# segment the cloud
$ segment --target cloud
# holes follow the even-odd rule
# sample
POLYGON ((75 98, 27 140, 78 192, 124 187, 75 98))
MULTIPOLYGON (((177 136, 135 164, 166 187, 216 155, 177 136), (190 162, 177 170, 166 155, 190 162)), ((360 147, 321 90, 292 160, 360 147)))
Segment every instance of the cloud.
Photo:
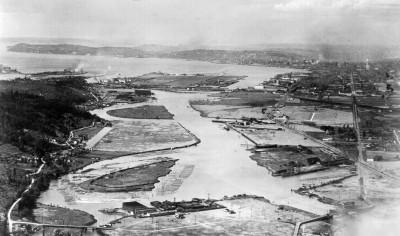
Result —
POLYGON ((356 10, 371 9, 391 9, 395 8, 400 9, 400 5, 397 0, 289 0, 288 2, 275 4, 274 7, 275 9, 284 11, 319 10, 327 10, 350 9, 356 10))
POLYGON ((241 45, 283 43, 333 43, 396 44, 400 41, 400 5, 394 0, 200 0, 64 0, 29 0, 0 0, 0 37, 49 37, 99 39, 103 41, 118 42, 122 41, 131 44, 183 44, 226 45, 241 45))

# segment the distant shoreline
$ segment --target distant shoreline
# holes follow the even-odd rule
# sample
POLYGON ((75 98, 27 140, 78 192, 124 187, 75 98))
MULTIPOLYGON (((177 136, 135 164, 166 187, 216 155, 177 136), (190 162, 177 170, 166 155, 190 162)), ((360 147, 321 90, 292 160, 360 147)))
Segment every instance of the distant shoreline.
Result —
POLYGON ((200 61, 224 65, 237 65, 263 67, 287 68, 298 69, 307 69, 306 64, 303 64, 302 60, 314 60, 309 57, 299 54, 295 54, 296 59, 292 58, 294 53, 282 52, 277 49, 271 50, 224 50, 202 49, 189 50, 166 52, 151 52, 132 47, 91 47, 72 44, 34 44, 18 43, 7 47, 7 52, 37 54, 63 55, 78 56, 107 56, 119 58, 146 58, 169 59, 175 59, 189 61, 200 61), (237 61, 244 55, 249 57, 256 53, 263 53, 261 60, 266 64, 252 62, 246 63, 238 63, 237 61), (294 60, 301 64, 287 64, 294 60), (280 53, 278 56, 274 55, 278 52, 280 53), (230 60, 225 62, 222 60, 230 60))

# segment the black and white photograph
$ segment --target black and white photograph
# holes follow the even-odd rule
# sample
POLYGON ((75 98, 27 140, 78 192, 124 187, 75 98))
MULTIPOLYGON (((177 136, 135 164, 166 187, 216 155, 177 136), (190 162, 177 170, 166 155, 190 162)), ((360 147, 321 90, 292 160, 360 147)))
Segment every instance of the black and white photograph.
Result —
POLYGON ((396 0, 0 0, 0 236, 288 236, 400 236, 400 1, 396 0))

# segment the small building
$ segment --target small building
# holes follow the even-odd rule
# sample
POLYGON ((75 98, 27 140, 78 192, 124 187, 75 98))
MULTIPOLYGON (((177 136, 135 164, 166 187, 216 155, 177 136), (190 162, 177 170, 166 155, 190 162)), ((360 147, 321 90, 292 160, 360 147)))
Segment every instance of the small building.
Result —
POLYGON ((147 207, 136 201, 133 201, 129 202, 123 202, 122 207, 122 209, 127 211, 129 212, 141 209, 146 209, 147 207))
POLYGON ((122 209, 130 213, 131 214, 144 214, 152 212, 156 211, 155 210, 155 208, 150 208, 136 201, 131 201, 129 202, 123 202, 122 207, 122 209))
POLYGON ((295 104, 300 104, 301 102, 302 101, 298 98, 291 98, 291 97, 287 99, 286 103, 295 104))
POLYGON ((117 77, 119 78, 113 78, 112 81, 114 83, 126 83, 125 79, 121 78, 117 77))
POLYGON ((262 85, 258 85, 254 86, 254 89, 257 90, 263 90, 264 88, 264 86, 262 85))

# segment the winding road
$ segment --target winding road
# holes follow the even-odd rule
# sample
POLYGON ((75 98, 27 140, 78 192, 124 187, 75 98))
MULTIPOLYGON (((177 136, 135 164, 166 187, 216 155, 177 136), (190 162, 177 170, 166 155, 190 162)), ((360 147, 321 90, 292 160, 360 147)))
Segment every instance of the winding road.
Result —
MULTIPOLYGON (((28 222, 19 221, 16 221, 12 220, 12 212, 17 204, 21 201, 24 195, 25 194, 31 189, 36 180, 37 179, 33 177, 30 184, 16 201, 12 204, 7 213, 8 230, 10 230, 7 232, 12 233, 13 231, 13 225, 17 223, 20 224, 24 224, 28 222)), ((41 165, 38 169, 33 175, 34 176, 40 173, 44 167, 46 163, 42 160, 41 159, 42 163, 41 165)), ((27 223, 31 223, 33 222, 29 222, 27 223)))

